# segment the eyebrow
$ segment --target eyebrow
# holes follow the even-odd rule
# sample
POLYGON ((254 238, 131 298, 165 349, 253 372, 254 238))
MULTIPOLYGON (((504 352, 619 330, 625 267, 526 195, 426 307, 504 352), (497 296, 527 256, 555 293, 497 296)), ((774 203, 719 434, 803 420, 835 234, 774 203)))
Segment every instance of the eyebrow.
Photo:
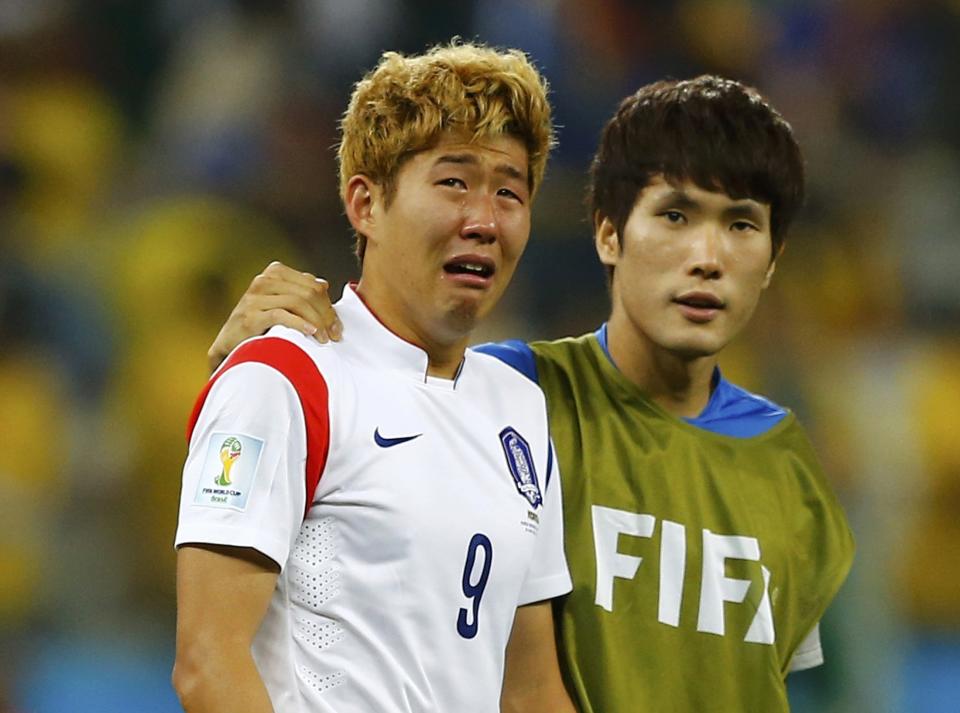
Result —
POLYGON ((666 193, 655 202, 656 209, 660 210, 668 207, 683 208, 687 209, 700 207, 700 204, 683 191, 674 189, 666 193))
MULTIPOLYGON (((463 153, 461 154, 448 154, 442 155, 436 159, 434 165, 448 163, 462 165, 478 165, 479 161, 475 155, 471 153, 463 153)), ((499 163, 494 168, 494 172, 514 179, 526 181, 526 174, 511 164, 503 163, 499 163)))
POLYGON ((764 213, 757 203, 752 201, 735 204, 724 211, 727 216, 731 218, 738 218, 749 219, 759 223, 764 222, 764 213))

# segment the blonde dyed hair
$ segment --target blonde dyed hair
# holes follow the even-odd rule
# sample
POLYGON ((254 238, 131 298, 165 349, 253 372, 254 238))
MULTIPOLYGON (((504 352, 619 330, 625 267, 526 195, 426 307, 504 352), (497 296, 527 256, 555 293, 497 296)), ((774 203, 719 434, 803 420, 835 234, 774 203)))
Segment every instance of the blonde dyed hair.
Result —
MULTIPOLYGON (((383 187, 388 206, 395 191, 395 179, 404 161, 417 151, 428 149, 447 131, 464 132, 476 140, 491 136, 510 135, 522 141, 528 153, 528 184, 533 196, 542 181, 549 152, 555 142, 546 81, 523 52, 516 50, 496 50, 487 46, 456 42, 438 46, 421 55, 405 56, 395 52, 384 52, 377 66, 356 84, 347 109, 342 118, 338 159, 341 197, 345 199, 347 183, 352 176, 362 173, 383 187)), ((358 235, 357 253, 362 262, 365 245, 364 236, 358 235)))

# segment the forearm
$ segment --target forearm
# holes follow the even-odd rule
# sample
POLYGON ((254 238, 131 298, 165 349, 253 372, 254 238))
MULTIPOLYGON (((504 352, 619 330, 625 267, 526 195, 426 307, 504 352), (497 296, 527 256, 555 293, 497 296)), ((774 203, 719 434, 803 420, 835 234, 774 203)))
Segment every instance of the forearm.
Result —
POLYGON ((577 713, 565 687, 560 672, 554 634, 553 615, 550 601, 519 607, 506 651, 504 678, 500 704, 501 713, 577 713))
POLYGON ((512 690, 503 689, 500 708, 501 713, 576 713, 576 709, 566 691, 562 686, 548 685, 541 686, 529 685, 518 691, 516 687, 512 690))
POLYGON ((274 713, 269 697, 251 653, 251 645, 273 593, 279 567, 268 558, 255 550, 214 545, 184 545, 178 551, 178 603, 176 659, 173 674, 173 684, 186 713, 274 713), (231 606, 209 606, 210 602, 228 602, 231 606))
POLYGON ((247 653, 236 656, 221 655, 210 660, 188 663, 178 658, 174 668, 173 681, 185 713, 221 713, 226 710, 235 713, 274 713, 267 691, 251 656, 247 653))

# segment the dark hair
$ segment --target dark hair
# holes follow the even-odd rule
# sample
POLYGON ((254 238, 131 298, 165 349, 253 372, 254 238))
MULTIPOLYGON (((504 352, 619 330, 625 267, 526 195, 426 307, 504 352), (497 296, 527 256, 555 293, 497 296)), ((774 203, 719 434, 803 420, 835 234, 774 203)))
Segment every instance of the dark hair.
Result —
POLYGON ((655 175, 662 175, 669 181, 689 180, 705 190, 722 190, 735 199, 749 198, 771 205, 772 257, 776 256, 804 197, 804 170, 801 152, 788 122, 754 89, 733 80, 705 75, 686 81, 661 81, 645 86, 622 101, 615 115, 606 124, 590 169, 588 192, 591 226, 597 213, 612 220, 620 238, 639 194, 655 175))

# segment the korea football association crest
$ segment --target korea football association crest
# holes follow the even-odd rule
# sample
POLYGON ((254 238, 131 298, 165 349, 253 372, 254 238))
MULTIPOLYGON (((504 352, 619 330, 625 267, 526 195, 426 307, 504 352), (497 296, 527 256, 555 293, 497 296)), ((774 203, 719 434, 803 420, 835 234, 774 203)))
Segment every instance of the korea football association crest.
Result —
POLYGON ((210 436, 200 479, 194 501, 195 504, 209 507, 226 508, 242 511, 246 508, 247 501, 256 473, 263 445, 262 440, 239 434, 215 433, 210 436))
POLYGON ((526 440, 512 427, 507 427, 500 432, 499 436, 511 475, 520 494, 524 496, 533 508, 538 508, 542 503, 542 496, 530 448, 526 440))

